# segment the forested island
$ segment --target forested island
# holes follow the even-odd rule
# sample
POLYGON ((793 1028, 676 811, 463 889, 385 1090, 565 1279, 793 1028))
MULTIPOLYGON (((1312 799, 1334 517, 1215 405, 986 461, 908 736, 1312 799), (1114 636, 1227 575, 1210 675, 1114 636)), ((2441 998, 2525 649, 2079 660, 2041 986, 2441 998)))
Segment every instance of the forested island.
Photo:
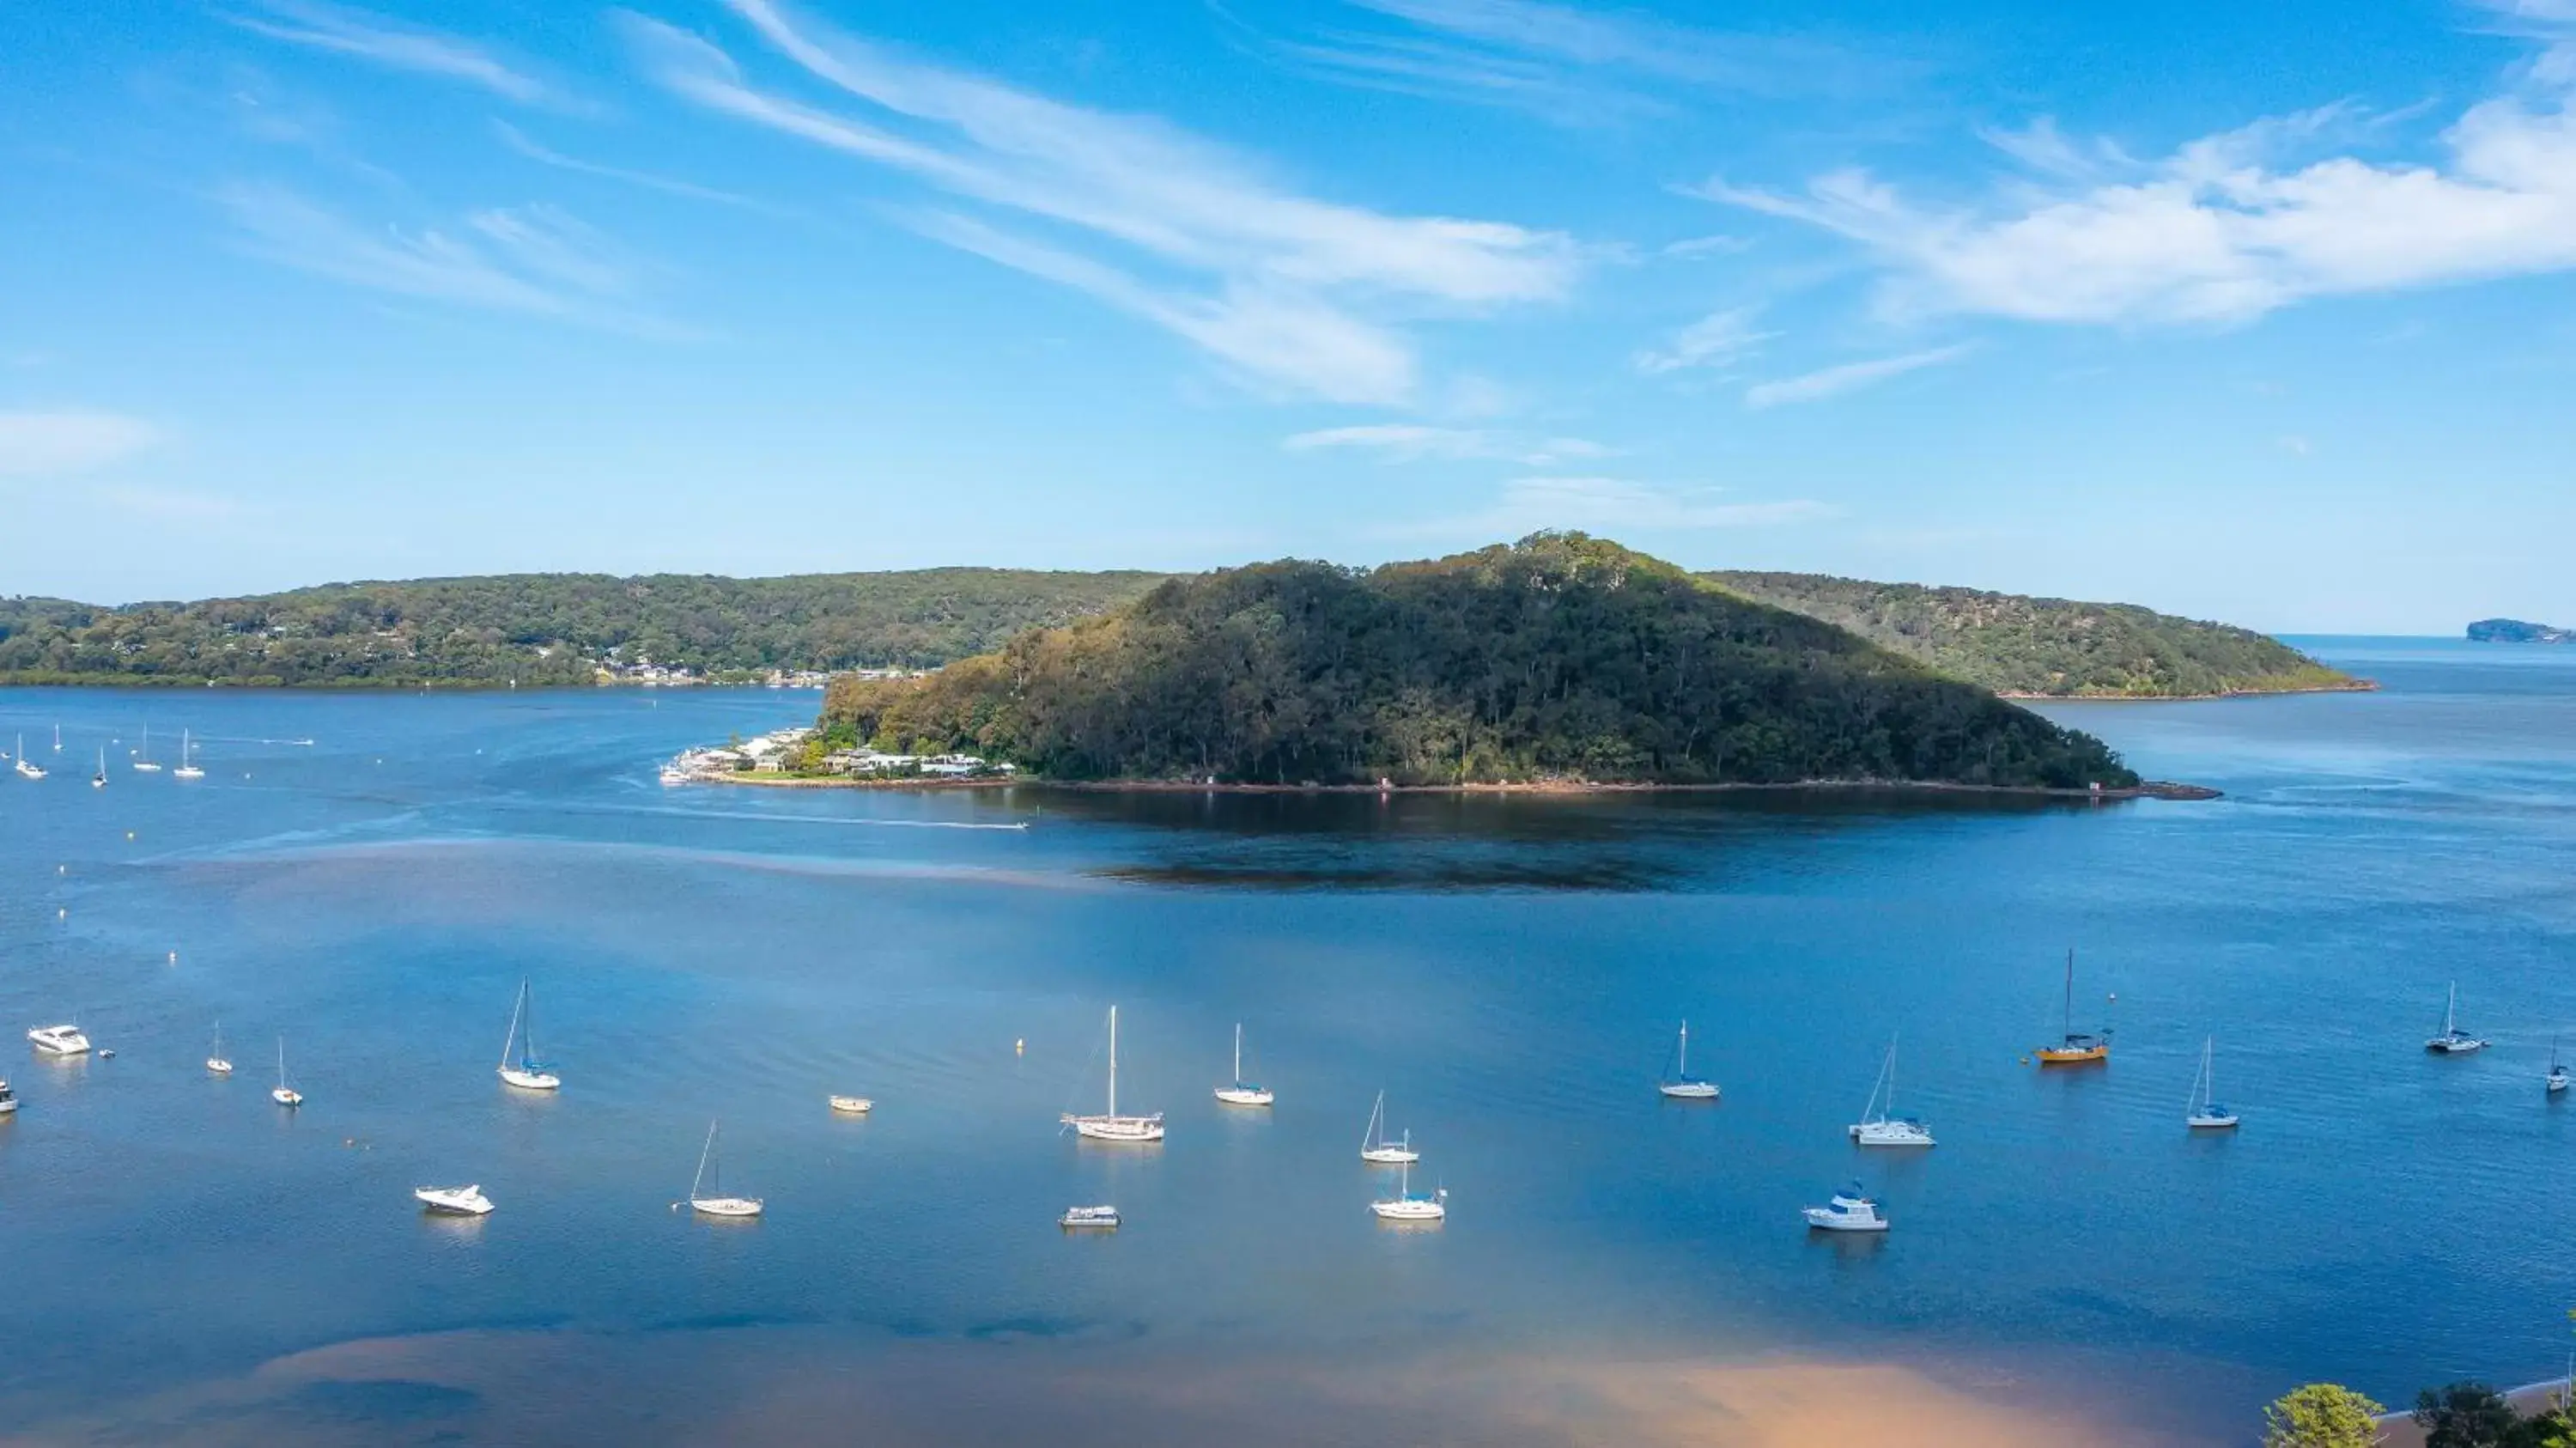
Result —
POLYGON ((2576 641, 2576 630, 2518 620, 2497 618, 2477 621, 2467 626, 2466 635, 2470 641, 2487 642, 2563 644, 2576 641))
POLYGON ((2132 787, 2138 780, 2105 745, 1832 625, 1752 600, 1616 544, 1569 532, 1441 559, 1358 570, 1291 560, 1165 580, 1129 606, 1063 627, 1036 630, 919 679, 833 681, 821 720, 821 748, 864 746, 915 756, 963 752, 1000 759, 1052 780, 1189 781, 1263 785, 1462 785, 1549 782, 1689 784, 1880 781, 2020 788, 2132 787))
POLYGON ((2203 698, 2245 694, 2354 690, 2374 687, 2253 630, 2161 614, 2142 607, 2000 594, 1964 588, 1882 583, 1795 573, 1713 572, 1702 576, 1737 594, 1834 623, 1947 674, 2017 698, 2203 698))

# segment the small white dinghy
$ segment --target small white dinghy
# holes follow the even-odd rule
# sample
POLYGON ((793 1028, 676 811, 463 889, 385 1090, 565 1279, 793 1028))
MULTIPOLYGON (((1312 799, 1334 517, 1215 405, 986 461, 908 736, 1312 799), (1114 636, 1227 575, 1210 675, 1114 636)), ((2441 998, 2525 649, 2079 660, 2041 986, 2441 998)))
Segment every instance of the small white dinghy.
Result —
POLYGON ((234 1067, 225 1050, 219 1022, 217 1021, 209 1057, 205 1061, 206 1070, 213 1075, 228 1076, 233 1073, 234 1067))
POLYGON ((523 980, 514 1008, 497 1074, 509 1086, 532 1091, 553 1091, 561 1088, 561 1079, 536 1057, 533 1039, 532 996, 530 982, 523 980))
POLYGON ((760 1199, 721 1195, 720 1170, 716 1153, 717 1124, 711 1120, 697 1175, 694 1179, 688 1203, 695 1212, 712 1217, 731 1219, 755 1218, 762 1214, 764 1205, 760 1199))
POLYGON ((1059 1226, 1065 1229, 1116 1229, 1122 1224, 1118 1209, 1113 1205, 1105 1205, 1077 1206, 1067 1209, 1059 1219, 1059 1226))
POLYGON ((1166 1137, 1162 1113, 1139 1116, 1120 1115, 1117 1103, 1117 1007, 1109 1008, 1107 1028, 1108 1056, 1108 1083, 1106 1112, 1098 1115, 1067 1113, 1060 1116, 1061 1124, 1072 1129, 1080 1138, 1121 1143, 1159 1143, 1166 1137))
POLYGON ((272 1098, 278 1105, 289 1108, 299 1108, 304 1099, 302 1094, 292 1089, 289 1084, 286 1072, 284 1045, 282 1035, 278 1043, 278 1084, 270 1093, 272 1098))
POLYGON ((491 1212, 495 1206, 480 1190, 478 1184, 452 1188, 424 1187, 415 1189, 413 1196, 432 1212, 449 1215, 480 1217, 491 1212))
POLYGON ((1867 1197, 1858 1183, 1854 1182, 1835 1194, 1827 1206, 1802 1208, 1804 1220, 1811 1229, 1838 1232, 1885 1232, 1890 1224, 1879 1212, 1875 1201, 1867 1197))
POLYGON ((1218 1103, 1248 1107, 1268 1107, 1274 1104, 1275 1096, 1270 1089, 1244 1081, 1242 1062, 1242 1026, 1237 1022, 1234 1037, 1234 1063, 1232 1085, 1215 1088, 1213 1094, 1218 1103))
POLYGON ((1702 1101, 1720 1099, 1720 1089, 1715 1083, 1691 1076, 1687 1066, 1688 1027, 1686 1019, 1680 1023, 1675 1073, 1671 1077, 1659 1083, 1658 1089, 1661 1095, 1669 1099, 1702 1101))
POLYGON ((2205 1038, 2203 1058, 2196 1076, 2186 1118, 2188 1128, 2195 1130, 2231 1130, 2239 1127, 2240 1119, 2237 1113, 2214 1099, 2214 1069, 2213 1052, 2214 1038, 2205 1038))
POLYGON ((873 1110, 873 1099, 859 1096, 834 1094, 827 1098, 831 1110, 837 1113, 851 1115, 867 1115, 873 1110))
POLYGON ((1361 1160, 1378 1165, 1408 1165, 1420 1159, 1419 1153, 1410 1148, 1409 1127, 1398 1142, 1389 1142, 1383 1135, 1384 1113, 1384 1094, 1382 1090, 1377 1096, 1360 1151, 1361 1160))
POLYGON ((1892 1106, 1895 1075, 1896 1043, 1893 1037, 1861 1121, 1847 1127, 1848 1135, 1858 1145, 1866 1147, 1930 1147, 1936 1144, 1926 1125, 1917 1119, 1893 1116, 1892 1106))
POLYGON ((91 1051, 92 1043, 77 1026, 70 1023, 29 1029, 26 1033, 27 1039, 39 1050, 48 1054, 65 1057, 85 1054, 91 1051))
POLYGON ((1371 1212, 1381 1220, 1403 1223, 1431 1223, 1445 1220, 1447 1192, 1444 1187, 1427 1196, 1414 1195, 1409 1189, 1409 1162, 1403 1168, 1398 1194, 1395 1198, 1378 1200, 1371 1202, 1371 1212))

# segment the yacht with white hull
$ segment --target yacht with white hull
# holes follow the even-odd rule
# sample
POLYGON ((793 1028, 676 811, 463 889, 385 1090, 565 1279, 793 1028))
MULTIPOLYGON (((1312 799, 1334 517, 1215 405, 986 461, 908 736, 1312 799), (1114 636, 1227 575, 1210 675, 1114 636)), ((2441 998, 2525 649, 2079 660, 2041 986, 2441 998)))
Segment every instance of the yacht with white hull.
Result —
POLYGON ((1235 1027, 1232 1085, 1215 1088, 1213 1094, 1216 1100, 1223 1104, 1247 1107, 1268 1107, 1274 1104, 1274 1092, 1264 1087, 1246 1082, 1243 1077, 1242 1056, 1242 1026, 1238 1022, 1235 1027))
POLYGON ((1879 1212, 1875 1201, 1865 1195, 1860 1185, 1855 1182, 1838 1191, 1827 1206, 1802 1208, 1803 1217, 1810 1229, 1837 1232, 1885 1232, 1890 1224, 1879 1212))
POLYGON ((29 1029, 26 1033, 27 1038, 38 1050, 55 1056, 68 1057, 89 1053, 92 1049, 92 1041, 76 1026, 70 1023, 29 1029))
POLYGON ((1146 1115, 1120 1115, 1117 1102, 1117 1008, 1112 1006, 1108 1015, 1108 1082, 1106 1111, 1097 1115, 1066 1113, 1060 1117, 1060 1125, 1071 1128, 1080 1138, 1110 1142, 1138 1144, 1161 1142, 1166 1137, 1162 1113, 1146 1115))
POLYGON ((1385 1092, 1381 1091, 1377 1096, 1368 1125, 1364 1132, 1360 1155, 1363 1160, 1376 1165, 1408 1165, 1420 1159, 1419 1153, 1410 1147, 1409 1127, 1397 1142, 1390 1142, 1383 1136, 1385 1092))
POLYGON ((1893 1115, 1893 1095, 1895 1079, 1896 1041, 1892 1036, 1891 1043, 1861 1120, 1847 1128, 1848 1134, 1857 1145, 1868 1147, 1931 1147, 1936 1143, 1926 1125, 1917 1119, 1893 1115))
POLYGON ((514 1007, 509 1030, 497 1070, 500 1079, 510 1086, 529 1091, 555 1091, 563 1082, 536 1056, 533 1038, 532 1000, 530 984, 524 979, 514 1007))
POLYGON ((1659 1083, 1658 1090, 1666 1098, 1680 1100, 1717 1100, 1721 1093, 1716 1083, 1689 1075, 1687 1064, 1688 1027, 1686 1019, 1680 1024, 1675 1075, 1659 1083))
POLYGON ((434 1214, 479 1217, 494 1211, 494 1204, 480 1191, 479 1184, 451 1188, 423 1187, 415 1189, 413 1196, 434 1214))
POLYGON ((698 1214, 717 1218, 734 1219, 756 1218, 763 1213, 764 1203, 761 1199, 721 1195, 720 1167, 716 1152, 717 1142, 717 1123, 712 1120, 688 1200, 688 1205, 698 1214))

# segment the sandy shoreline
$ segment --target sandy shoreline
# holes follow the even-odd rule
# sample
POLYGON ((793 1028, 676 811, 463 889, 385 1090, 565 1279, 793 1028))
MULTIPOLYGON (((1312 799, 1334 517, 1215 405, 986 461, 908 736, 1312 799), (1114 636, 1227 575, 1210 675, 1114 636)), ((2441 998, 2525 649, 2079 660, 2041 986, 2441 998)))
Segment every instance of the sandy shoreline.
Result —
POLYGON ((1775 783, 1639 783, 1560 781, 1426 785, 1204 783, 1191 781, 1057 781, 1025 776, 948 779, 872 779, 781 775, 747 771, 694 775, 689 782, 776 788, 840 788, 931 791, 965 789, 1027 788, 1090 793, 1297 795, 1489 795, 1553 797, 1584 797, 1600 795, 1826 791, 1897 791, 1933 794, 2092 801, 2163 800, 2208 800, 2222 797, 2221 790, 2170 781, 2146 781, 2137 786, 2098 790, 2043 787, 1986 786, 1927 781, 1869 780, 1817 780, 1775 783))

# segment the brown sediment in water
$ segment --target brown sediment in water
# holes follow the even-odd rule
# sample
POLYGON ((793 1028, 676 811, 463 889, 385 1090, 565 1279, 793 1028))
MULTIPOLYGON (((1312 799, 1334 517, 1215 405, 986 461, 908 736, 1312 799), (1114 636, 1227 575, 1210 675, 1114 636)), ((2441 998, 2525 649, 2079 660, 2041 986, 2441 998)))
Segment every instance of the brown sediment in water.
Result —
POLYGON ((1616 1362, 1457 1348, 1432 1356, 1282 1354, 1252 1350, 1215 1355, 1104 1335, 1063 1338, 998 1331, 969 1340, 910 1341, 849 1328, 776 1326, 618 1332, 474 1331, 356 1340, 276 1359, 244 1375, 0 1432, 0 1448, 145 1441, 181 1448, 294 1448, 361 1441, 385 1446, 549 1443, 560 1448, 726 1443, 749 1448, 982 1448, 1043 1442, 1054 1448, 1136 1448, 1223 1443, 1230 1448, 1298 1448, 1317 1443, 1398 1442, 1420 1448, 1796 1448, 1827 1444, 1901 1444, 1908 1448, 2177 1448, 2194 1441, 2127 1425, 2094 1401, 2042 1400, 2024 1383, 1970 1385, 1916 1366, 1793 1358, 1616 1362))

